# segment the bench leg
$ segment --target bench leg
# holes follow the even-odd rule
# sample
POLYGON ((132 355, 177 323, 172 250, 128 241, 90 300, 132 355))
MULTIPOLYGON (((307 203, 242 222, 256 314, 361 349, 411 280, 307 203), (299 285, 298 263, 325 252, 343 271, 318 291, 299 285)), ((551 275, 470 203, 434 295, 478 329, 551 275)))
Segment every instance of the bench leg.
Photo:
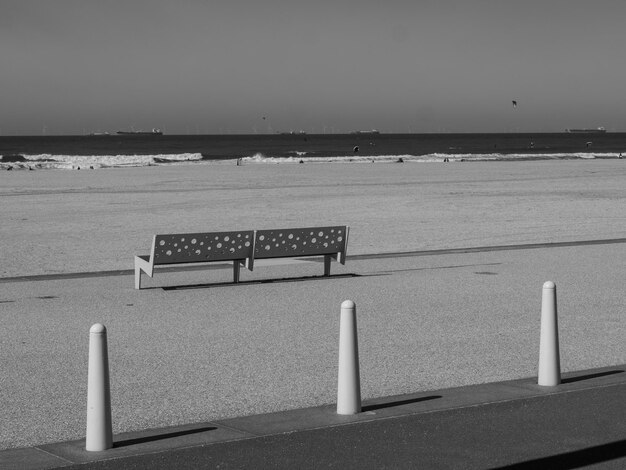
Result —
POLYGON ((233 263, 233 283, 237 283, 239 282, 240 270, 240 261, 238 260, 234 260, 233 263))
POLYGON ((331 265, 332 257, 331 255, 324 255, 324 276, 328 277, 329 276, 330 276, 331 265))
POLYGON ((140 288, 141 290, 141 271, 142 271, 140 267, 136 265, 135 268, 135 289, 139 290, 140 288))
POLYGON ((151 264, 141 257, 136 256, 135 259, 135 289, 141 289, 141 279, 142 271, 148 275, 148 276, 152 277, 153 273, 153 267, 151 264))

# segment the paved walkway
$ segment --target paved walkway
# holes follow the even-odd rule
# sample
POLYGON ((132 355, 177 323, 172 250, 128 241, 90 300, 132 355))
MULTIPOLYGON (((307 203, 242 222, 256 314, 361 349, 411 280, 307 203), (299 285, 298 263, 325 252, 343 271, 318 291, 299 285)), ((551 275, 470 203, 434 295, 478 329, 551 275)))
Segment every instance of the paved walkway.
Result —
POLYGON ((563 383, 556 387, 539 387, 533 378, 448 389, 372 400, 364 403, 362 414, 351 416, 336 416, 333 405, 123 434, 114 437, 114 448, 101 452, 85 452, 83 440, 0 451, 0 467, 4 469, 92 468, 96 469, 287 468, 452 468, 466 469, 507 468, 514 469, 625 468, 626 464, 626 365, 563 374, 563 383))
POLYGON ((531 468, 624 467, 626 356, 623 314, 623 271, 626 242, 618 240, 352 256, 345 267, 333 263, 333 278, 320 278, 321 264, 298 261, 242 273, 245 282, 236 286, 223 283, 231 274, 223 269, 169 273, 146 281, 147 290, 135 291, 131 271, 47 275, 0 279, 0 301, 3 310, 0 417, 0 468, 49 468, 78 465, 96 468, 254 468, 359 467, 490 468, 523 464, 531 468), (109 330, 115 448, 102 453, 86 453, 81 440, 85 427, 87 331, 94 322, 103 322, 109 330), (350 418, 335 415, 332 405, 336 388, 338 305, 347 298, 358 305, 359 345, 365 412, 350 418), (535 386, 541 285, 551 279, 559 287, 559 326, 565 383, 553 389, 535 386))

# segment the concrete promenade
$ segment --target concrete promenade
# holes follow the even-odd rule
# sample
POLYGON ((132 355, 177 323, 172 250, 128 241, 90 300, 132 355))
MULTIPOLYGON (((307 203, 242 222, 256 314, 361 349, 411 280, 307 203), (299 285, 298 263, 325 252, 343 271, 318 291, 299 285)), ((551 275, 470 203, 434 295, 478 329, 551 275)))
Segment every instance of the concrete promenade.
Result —
MULTIPOLYGON (((88 332, 92 323, 101 322, 108 327, 115 442, 126 442, 97 459, 123 456, 132 468, 168 468, 166 463, 238 467, 352 466, 350 449, 371 448, 355 460, 355 467, 411 467, 421 455, 427 468, 488 468, 568 455, 579 456, 609 466, 617 460, 590 456, 598 452, 623 458, 614 448, 624 437, 624 365, 626 361, 626 329, 623 318, 625 241, 621 240, 582 240, 578 243, 354 256, 345 266, 333 265, 331 279, 320 278, 322 263, 305 261, 256 264, 254 273, 242 272, 242 285, 229 285, 230 271, 228 267, 161 273, 146 281, 147 290, 135 291, 130 271, 67 274, 0 279, 2 366, 2 458, 9 465, 43 453, 61 457, 60 465, 82 462, 79 439, 84 439, 88 332), (347 421, 331 413, 336 391, 339 305, 347 298, 357 303, 362 389, 368 411, 347 421), (572 381, 548 392, 532 384, 537 367, 541 286, 546 279, 557 283, 562 369, 572 381), (437 435, 437 439, 408 446, 417 435, 437 435), (251 431, 254 420, 272 429, 267 432, 251 431), (480 430, 476 442, 458 430, 480 430), (397 442, 398 461, 387 442, 397 442), (329 444, 329 436, 336 436, 339 444, 329 444), (382 461, 371 460, 375 448, 382 461)), ((120 460, 94 464, 94 468, 123 468, 120 460)))
POLYGON ((626 365, 565 374, 561 385, 554 387, 539 387, 533 378, 382 398, 365 402, 362 414, 339 417, 332 405, 115 435, 113 448, 102 452, 85 452, 84 439, 19 449, 0 451, 0 464, 3 469, 41 470, 53 468, 100 469, 172 469, 219 468, 223 469, 292 468, 415 468, 476 469, 497 468, 520 469, 552 469, 587 468, 620 469, 626 465, 626 365))

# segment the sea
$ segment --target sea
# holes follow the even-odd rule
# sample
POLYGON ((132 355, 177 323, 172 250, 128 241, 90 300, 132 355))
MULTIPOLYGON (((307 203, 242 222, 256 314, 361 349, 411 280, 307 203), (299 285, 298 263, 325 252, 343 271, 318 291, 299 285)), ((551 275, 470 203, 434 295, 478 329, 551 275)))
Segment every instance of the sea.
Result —
POLYGON ((120 135, 114 134, 71 136, 0 136, 0 170, 41 170, 50 169, 65 170, 172 165, 226 164, 282 164, 327 162, 348 163, 381 163, 402 162, 413 163, 542 160, 554 160, 619 158, 626 154, 626 133, 617 132, 595 133, 558 133, 398 134, 376 133, 324 134, 186 135, 120 135))

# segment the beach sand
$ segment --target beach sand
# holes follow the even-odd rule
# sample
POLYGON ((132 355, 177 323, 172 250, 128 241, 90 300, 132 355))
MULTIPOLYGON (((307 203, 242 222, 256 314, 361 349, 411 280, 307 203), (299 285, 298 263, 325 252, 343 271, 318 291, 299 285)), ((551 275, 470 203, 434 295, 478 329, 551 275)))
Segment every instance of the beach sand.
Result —
POLYGON ((332 273, 348 276, 323 279, 306 277, 321 274, 321 263, 257 266, 253 273, 242 271, 243 281, 291 278, 293 282, 256 283, 169 290, 148 287, 223 282, 231 278, 229 269, 160 274, 146 281, 147 290, 134 290, 132 275, 17 280, 9 278, 47 273, 92 272, 133 268, 133 255, 147 253, 153 233, 348 224, 350 228, 349 255, 451 248, 625 238, 626 167, 621 160, 439 164, 333 164, 221 166, 199 165, 80 171, 7 172, 1 175, 0 280, 0 332, 1 448, 82 438, 85 432, 88 330, 97 321, 108 327, 114 433, 331 403, 335 401, 339 305, 347 298, 357 303, 363 397, 370 398, 536 375, 541 286, 546 279, 558 283, 562 369, 568 371, 626 363, 626 328, 623 316, 625 243, 371 259, 349 259, 345 267, 333 263, 332 273))
POLYGON ((351 226, 350 253, 355 254, 546 242, 620 238, 626 234, 626 164, 619 160, 495 162, 440 164, 303 164, 229 166, 208 164, 78 171, 58 170, 0 173, 0 227, 1 277, 133 268, 133 255, 148 253, 152 234, 344 224, 351 226))

